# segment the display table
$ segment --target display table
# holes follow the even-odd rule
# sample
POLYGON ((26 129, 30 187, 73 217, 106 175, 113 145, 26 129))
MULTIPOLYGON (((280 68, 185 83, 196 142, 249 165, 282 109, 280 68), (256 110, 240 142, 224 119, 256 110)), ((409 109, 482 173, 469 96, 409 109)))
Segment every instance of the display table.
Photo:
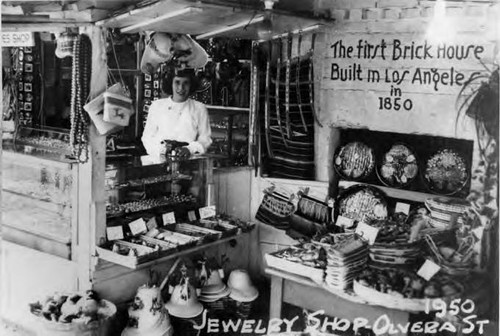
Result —
POLYGON ((382 316, 386 314, 393 325, 399 324, 404 325, 409 321, 410 312, 366 304, 363 300, 355 296, 340 292, 338 294, 324 288, 322 286, 307 278, 272 268, 266 268, 265 272, 271 276, 270 318, 281 318, 282 303, 284 302, 307 309, 313 312, 323 310, 325 315, 334 317, 343 318, 352 321, 356 318, 363 318, 367 319, 372 323, 382 316))

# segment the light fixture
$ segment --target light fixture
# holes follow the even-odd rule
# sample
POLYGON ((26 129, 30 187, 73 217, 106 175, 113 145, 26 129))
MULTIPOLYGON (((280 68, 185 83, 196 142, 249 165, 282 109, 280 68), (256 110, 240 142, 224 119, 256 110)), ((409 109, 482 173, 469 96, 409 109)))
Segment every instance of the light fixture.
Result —
POLYGON ((262 0, 263 3, 265 8, 264 17, 263 21, 259 24, 257 31, 258 36, 260 40, 268 40, 272 38, 273 34, 273 33, 272 10, 274 6, 274 4, 278 2, 280 0, 262 0))

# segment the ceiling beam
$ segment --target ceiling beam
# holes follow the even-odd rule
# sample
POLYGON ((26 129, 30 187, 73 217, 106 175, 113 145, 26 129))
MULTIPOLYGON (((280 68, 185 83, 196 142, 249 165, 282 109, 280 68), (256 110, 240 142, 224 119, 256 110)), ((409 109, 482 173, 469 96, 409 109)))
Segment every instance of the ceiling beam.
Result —
POLYGON ((161 15, 152 19, 146 20, 142 22, 119 29, 123 33, 131 33, 140 28, 146 27, 155 23, 168 20, 179 16, 192 14, 193 13, 200 13, 203 11, 201 8, 193 7, 189 7, 182 9, 161 15))
POLYGON ((256 24, 261 22, 264 21, 264 15, 260 15, 254 17, 249 20, 245 20, 240 22, 239 23, 224 27, 205 33, 196 36, 196 39, 204 39, 212 37, 223 33, 241 28, 250 25, 256 24))

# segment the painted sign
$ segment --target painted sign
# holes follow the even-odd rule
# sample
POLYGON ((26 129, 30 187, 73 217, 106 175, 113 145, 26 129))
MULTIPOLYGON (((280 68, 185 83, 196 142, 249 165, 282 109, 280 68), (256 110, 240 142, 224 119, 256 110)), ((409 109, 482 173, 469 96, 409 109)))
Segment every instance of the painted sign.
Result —
POLYGON ((33 32, 2 32, 2 47, 31 47, 35 46, 34 37, 33 32))

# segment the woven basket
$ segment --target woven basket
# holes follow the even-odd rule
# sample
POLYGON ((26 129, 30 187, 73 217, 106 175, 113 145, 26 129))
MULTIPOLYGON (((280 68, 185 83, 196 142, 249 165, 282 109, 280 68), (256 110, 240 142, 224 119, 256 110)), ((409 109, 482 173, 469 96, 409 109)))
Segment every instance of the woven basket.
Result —
POLYGON ((93 321, 89 323, 82 322, 74 320, 70 323, 62 323, 53 321, 49 321, 43 317, 39 318, 43 327, 39 329, 37 335, 42 336, 107 336, 110 322, 116 313, 116 306, 112 303, 106 300, 100 300, 105 303, 108 310, 107 316, 101 318, 97 321, 93 321))

